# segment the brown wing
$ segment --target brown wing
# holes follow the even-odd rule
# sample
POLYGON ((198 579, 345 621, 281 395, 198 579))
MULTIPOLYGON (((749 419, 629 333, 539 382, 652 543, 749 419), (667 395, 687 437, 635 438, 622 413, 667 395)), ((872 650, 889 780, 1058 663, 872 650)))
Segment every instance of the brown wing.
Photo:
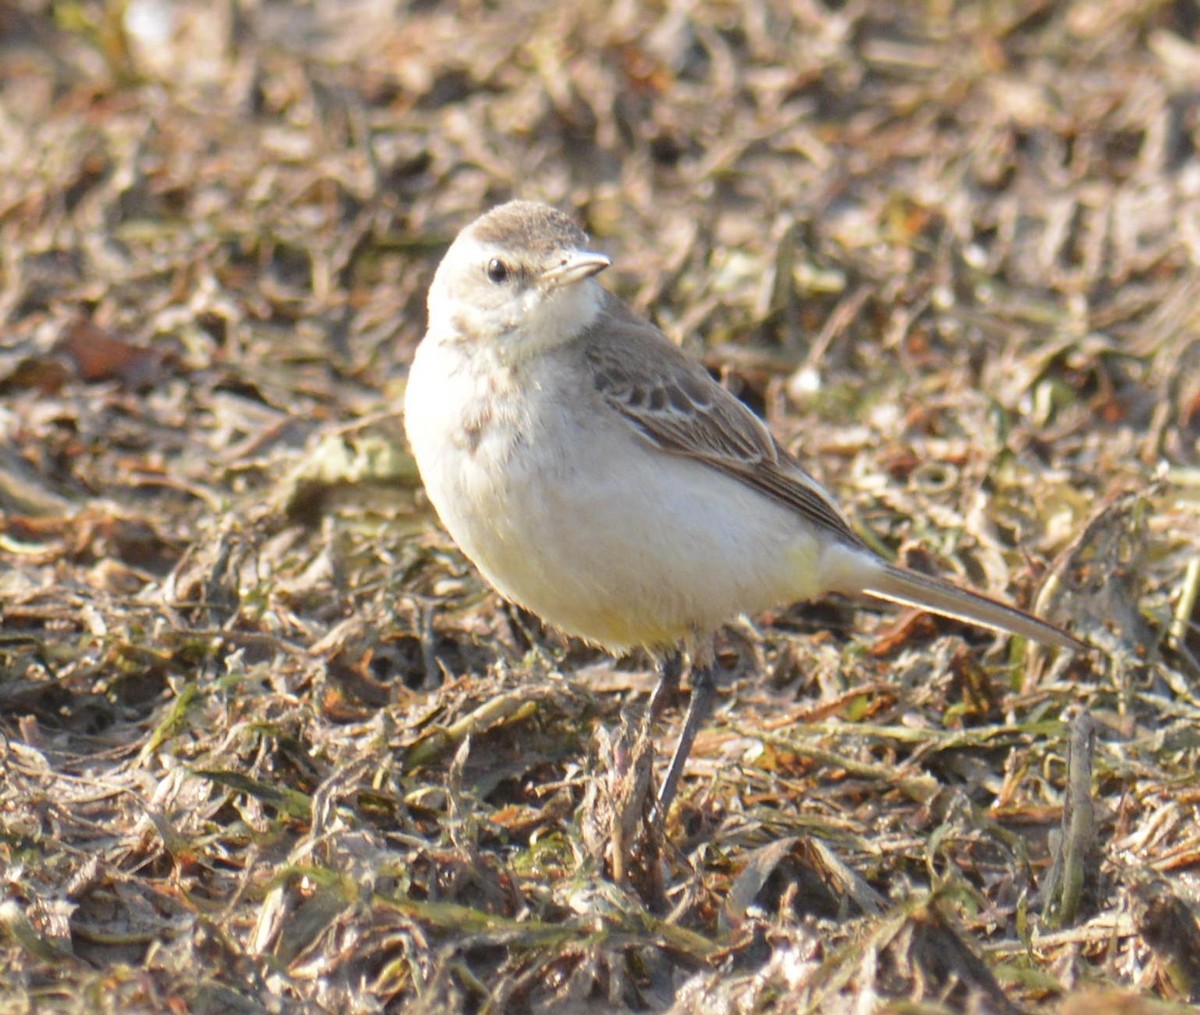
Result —
POLYGON ((601 343, 585 341, 585 354, 596 390, 614 410, 626 418, 645 439, 660 449, 701 461, 776 499, 853 547, 864 545, 818 483, 808 476, 795 458, 782 449, 761 420, 651 325, 634 317, 613 298, 604 319, 607 339, 601 343))

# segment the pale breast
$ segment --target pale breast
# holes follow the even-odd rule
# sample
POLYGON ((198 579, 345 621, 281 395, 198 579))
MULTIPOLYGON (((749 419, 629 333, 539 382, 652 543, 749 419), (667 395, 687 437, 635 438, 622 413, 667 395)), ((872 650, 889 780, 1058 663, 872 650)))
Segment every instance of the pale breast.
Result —
MULTIPOLYGON (((517 385, 490 385, 460 368, 444 374, 456 379, 434 399, 411 389, 408 398, 410 437, 430 498, 451 536, 498 591, 565 631, 613 649, 669 645, 694 633, 707 633, 738 615, 817 594, 823 588, 820 548, 805 521, 794 512, 711 466, 653 447, 574 375, 554 369, 554 359, 545 359, 545 368, 522 377, 517 385)), ((409 385, 420 384, 424 366, 418 360, 409 385)))

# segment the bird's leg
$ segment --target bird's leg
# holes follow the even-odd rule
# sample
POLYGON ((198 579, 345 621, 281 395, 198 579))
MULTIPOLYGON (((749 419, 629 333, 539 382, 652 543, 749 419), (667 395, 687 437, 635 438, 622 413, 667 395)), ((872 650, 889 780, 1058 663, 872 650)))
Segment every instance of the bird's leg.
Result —
POLYGON ((665 821, 676 792, 678 784, 699 728, 709 716, 712 710, 716 690, 712 664, 709 660, 699 663, 693 660, 692 675, 692 689, 688 708, 678 742, 659 791, 656 809, 659 821, 665 821))
POLYGON ((659 680, 649 702, 648 717, 651 722, 660 717, 668 702, 678 689, 683 665, 683 656, 681 651, 673 649, 662 661, 659 668, 659 680))
MULTIPOLYGON (((608 778, 589 789, 589 799, 595 812, 598 804, 608 807, 610 820, 605 822, 608 844, 605 854, 609 857, 614 880, 619 884, 625 881, 635 846, 635 825, 639 819, 656 813, 650 806, 652 777, 655 752, 653 726, 678 688, 683 667, 681 651, 675 650, 661 659, 659 665, 659 680, 635 730, 626 712, 622 711, 622 732, 615 741, 604 740, 601 748, 608 766, 608 778)), ((644 842, 643 860, 656 855, 657 845, 651 837, 644 842)), ((645 868, 652 871, 656 866, 649 862, 645 868)))

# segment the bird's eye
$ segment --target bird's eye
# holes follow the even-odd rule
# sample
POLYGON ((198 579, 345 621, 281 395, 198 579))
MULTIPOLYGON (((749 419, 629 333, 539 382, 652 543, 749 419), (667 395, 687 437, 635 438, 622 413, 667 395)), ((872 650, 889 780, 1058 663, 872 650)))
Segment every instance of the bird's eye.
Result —
POLYGON ((498 258, 492 258, 488 263, 486 267, 486 273, 489 280, 497 285, 502 284, 507 281, 510 276, 510 269, 504 261, 498 258))

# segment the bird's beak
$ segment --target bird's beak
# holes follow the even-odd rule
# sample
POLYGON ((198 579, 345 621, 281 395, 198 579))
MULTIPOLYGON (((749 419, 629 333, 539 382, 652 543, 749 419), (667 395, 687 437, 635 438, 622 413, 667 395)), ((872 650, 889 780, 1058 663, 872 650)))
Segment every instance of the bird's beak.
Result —
POLYGON ((578 282, 590 277, 609 267, 612 263, 610 258, 597 252, 576 251, 569 254, 557 264, 543 271, 539 277, 546 287, 552 289, 578 282))

